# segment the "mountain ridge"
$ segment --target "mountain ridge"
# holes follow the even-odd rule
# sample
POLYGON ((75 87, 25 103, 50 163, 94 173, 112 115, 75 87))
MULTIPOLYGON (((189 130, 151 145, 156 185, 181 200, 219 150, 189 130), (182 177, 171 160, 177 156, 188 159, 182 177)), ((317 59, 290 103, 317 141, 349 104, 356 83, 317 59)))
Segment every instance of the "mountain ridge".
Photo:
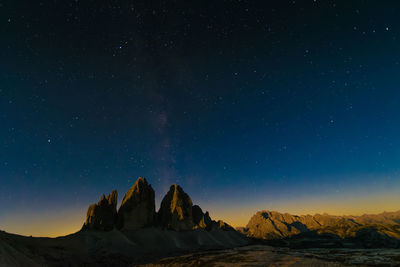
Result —
POLYGON ((377 247, 391 247, 395 248, 400 247, 400 211, 392 212, 385 212, 377 214, 366 214, 358 216, 341 216, 325 214, 305 215, 295 215, 273 211, 264 210, 258 212, 251 217, 246 227, 236 229, 248 237, 263 240, 283 240, 289 242, 290 244, 302 242, 315 243, 319 245, 330 243, 330 246, 377 247))
POLYGON ((178 184, 173 184, 162 200, 158 211, 155 210, 155 191, 145 178, 139 177, 137 180, 124 196, 121 205, 117 211, 117 197, 118 193, 115 189, 107 197, 103 194, 98 202, 90 205, 87 211, 87 216, 82 228, 83 231, 88 230, 109 231, 116 229, 123 231, 132 231, 148 227, 160 227, 164 229, 179 231, 188 231, 200 228, 210 231, 211 229, 218 228, 224 230, 234 230, 234 228, 221 220, 217 221, 212 220, 208 212, 203 213, 202 209, 198 205, 194 205, 189 195, 178 184))

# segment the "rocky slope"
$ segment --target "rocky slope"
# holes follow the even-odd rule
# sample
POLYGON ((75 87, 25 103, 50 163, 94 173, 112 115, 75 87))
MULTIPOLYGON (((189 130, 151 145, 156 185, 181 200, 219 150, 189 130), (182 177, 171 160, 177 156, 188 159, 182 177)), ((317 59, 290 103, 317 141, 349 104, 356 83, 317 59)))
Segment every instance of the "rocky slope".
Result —
POLYGON ((190 252, 196 252, 205 250, 231 248, 246 245, 247 241, 239 234, 233 231, 224 231, 220 229, 216 229, 209 231, 198 229, 191 231, 170 231, 152 227, 148 227, 139 230, 123 232, 116 229, 109 231, 81 231, 67 236, 55 238, 38 238, 15 235, 0 231, 0 266, 14 267, 37 266, 77 266, 132 266, 155 261, 159 259, 173 255, 179 255, 190 252))
POLYGON ((306 215, 299 216, 271 211, 259 211, 250 220, 245 228, 237 229, 249 237, 254 238, 268 240, 284 240, 291 245, 303 245, 323 247, 323 246, 352 247, 400 247, 400 212, 384 213, 376 215, 350 216, 334 216, 326 214, 306 215))

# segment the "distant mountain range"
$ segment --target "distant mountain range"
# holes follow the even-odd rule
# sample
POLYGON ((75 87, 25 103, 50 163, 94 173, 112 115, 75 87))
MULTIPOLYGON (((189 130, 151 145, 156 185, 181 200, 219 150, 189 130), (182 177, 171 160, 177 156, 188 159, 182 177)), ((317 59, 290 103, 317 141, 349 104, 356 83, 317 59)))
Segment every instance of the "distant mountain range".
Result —
POLYGON ((326 214, 306 215, 300 216, 266 210, 257 212, 250 220, 245 228, 239 228, 237 229, 250 238, 275 241, 280 240, 289 246, 304 247, 362 247, 366 248, 371 247, 391 247, 395 248, 400 247, 400 211, 394 212, 386 212, 375 215, 349 216, 335 216, 326 214))

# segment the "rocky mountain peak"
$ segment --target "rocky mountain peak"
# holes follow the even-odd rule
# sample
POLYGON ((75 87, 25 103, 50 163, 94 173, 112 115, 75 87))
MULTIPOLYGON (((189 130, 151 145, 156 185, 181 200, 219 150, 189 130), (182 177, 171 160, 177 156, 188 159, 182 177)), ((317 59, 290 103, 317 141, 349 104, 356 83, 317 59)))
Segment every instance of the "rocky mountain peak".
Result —
POLYGON ((191 199, 183 190, 179 185, 175 184, 170 187, 170 189, 161 202, 160 209, 158 213, 161 226, 169 229, 178 230, 176 231, 185 230, 190 230, 194 228, 192 209, 193 204, 191 199))
POLYGON ((106 231, 113 230, 117 215, 117 209, 116 211, 117 201, 118 195, 116 190, 113 190, 107 197, 103 194, 100 199, 98 203, 90 205, 87 212, 86 220, 83 227, 85 229, 90 229, 106 231))
POLYGON ((129 230, 133 230, 154 224, 155 218, 155 193, 152 187, 144 177, 140 177, 125 195, 123 199, 120 207, 118 213, 118 220, 117 225, 119 229, 129 230))
POLYGON ((102 195, 99 202, 90 206, 88 210, 87 217, 83 229, 92 229, 104 231, 112 230, 116 226, 117 229, 124 231, 131 231, 146 227, 158 227, 178 231, 184 231, 196 229, 203 229, 210 231, 214 229, 230 230, 233 228, 224 222, 212 220, 208 212, 204 212, 198 205, 193 205, 191 198, 184 191, 179 185, 173 184, 163 199, 158 213, 155 212, 155 193, 152 187, 145 178, 140 177, 128 191, 124 196, 120 207, 117 213, 116 209, 117 203, 117 191, 113 191, 109 196, 102 195))

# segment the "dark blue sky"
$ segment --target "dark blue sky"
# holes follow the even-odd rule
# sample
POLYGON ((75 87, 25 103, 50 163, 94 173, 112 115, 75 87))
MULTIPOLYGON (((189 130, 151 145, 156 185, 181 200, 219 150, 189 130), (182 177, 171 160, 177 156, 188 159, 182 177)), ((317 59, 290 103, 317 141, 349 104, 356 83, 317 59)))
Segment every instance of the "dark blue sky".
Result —
MULTIPOLYGON (((195 203, 201 203, 207 209, 221 211, 223 202, 229 207, 244 202, 257 207, 288 198, 294 203, 329 194, 335 200, 356 191, 360 196, 397 194, 399 190, 400 130, 400 42, 399 1, 393 1, 154 1, 14 1, 0 2, 0 203, 0 225, 11 226, 15 214, 27 214, 25 219, 66 210, 82 211, 102 194, 118 188, 121 197, 139 176, 145 176, 155 188, 158 202, 171 184, 177 182, 191 195, 195 203)), ((13 231, 25 232, 23 226, 13 231)))

